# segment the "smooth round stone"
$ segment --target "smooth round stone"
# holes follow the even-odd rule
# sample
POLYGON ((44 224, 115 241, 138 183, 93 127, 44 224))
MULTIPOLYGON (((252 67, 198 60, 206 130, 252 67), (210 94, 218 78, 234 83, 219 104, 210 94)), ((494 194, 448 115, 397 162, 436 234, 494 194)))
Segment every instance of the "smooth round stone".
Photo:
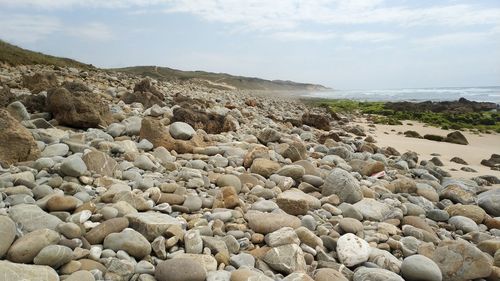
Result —
POLYGON ((111 249, 115 251, 122 250, 135 257, 136 258, 141 259, 150 254, 152 249, 150 244, 144 236, 138 232, 132 229, 128 229, 128 228, 119 233, 112 233, 107 236, 104 240, 103 244, 104 248, 111 249))
POLYGON ((353 281, 405 281, 402 277, 391 271, 379 268, 373 268, 364 267, 357 269, 354 273, 353 277, 353 281))
POLYGON ((67 281, 95 281, 95 279, 91 272, 90 271, 86 271, 82 270, 81 271, 77 271, 68 276, 66 279, 63 280, 67 281))
POLYGON ((461 216, 453 216, 455 217, 451 217, 448 221, 449 224, 453 225, 456 229, 461 230, 465 233, 473 232, 474 231, 478 231, 478 227, 476 223, 471 219, 467 217, 461 216))
POLYGON ((5 281, 26 281, 30 280, 37 281, 60 281, 59 277, 55 270, 47 266, 32 265, 16 263, 0 260, 0 280, 5 281))
POLYGON ((263 212, 271 212, 274 210, 279 209, 279 207, 274 201, 268 200, 260 200, 256 202, 255 202, 251 205, 251 209, 263 212))
POLYGON ((78 177, 81 176, 87 172, 87 168, 85 163, 84 162, 80 157, 76 156, 73 156, 66 158, 62 163, 60 170, 63 174, 74 177, 78 177))
POLYGON ((16 237, 16 226, 15 224, 9 217, 5 216, 0 216, 0 258, 2 258, 7 252, 10 247, 14 241, 16 237))
POLYGON ((99 213, 102 214, 104 219, 107 220, 114 218, 118 216, 118 210, 115 208, 107 206, 106 206, 99 210, 99 213))
POLYGON ((31 232, 21 237, 14 242, 10 248, 7 254, 7 258, 11 261, 18 263, 29 263, 33 262, 33 260, 42 249, 49 245, 57 244, 61 238, 58 233, 52 230, 48 229, 39 229, 31 232))
POLYGON ((57 226, 57 230, 67 238, 70 239, 77 238, 81 236, 82 231, 79 225, 76 224, 72 222, 68 222, 66 223, 62 223, 57 226))
POLYGON ((69 152, 69 146, 63 143, 58 143, 56 144, 49 145, 42 151, 41 156, 44 157, 64 156, 69 152))
POLYGON ((348 233, 357 233, 363 230, 363 224, 359 221, 355 219, 351 218, 342 218, 339 223, 340 228, 345 232, 348 233))
POLYGON ((234 187, 234 188, 238 194, 241 190, 242 186, 240 179, 237 176, 228 174, 229 175, 223 175, 218 178, 217 179, 217 184, 219 187, 230 186, 234 187))
POLYGON ((360 264, 367 261, 369 256, 370 251, 370 247, 368 243, 364 240, 351 233, 347 233, 339 238, 337 242, 337 253, 340 261, 344 264, 349 267, 360 264))
POLYGON ((150 158, 145 155, 140 155, 135 159, 134 164, 134 166, 143 170, 152 170, 157 167, 156 166, 150 158))
POLYGON ((231 256, 230 259, 230 264, 234 266, 235 268, 239 268, 243 266, 253 268, 255 264, 255 259, 252 255, 245 253, 239 253, 241 254, 231 256))
POLYGON ((449 217, 449 215, 446 211, 438 209, 432 209, 426 213, 426 217, 435 221, 440 222, 448 221, 449 217))
POLYGON ((313 216, 309 215, 305 215, 304 217, 303 215, 301 222, 302 226, 303 226, 312 231, 313 231, 316 229, 317 225, 317 223, 313 216))
POLYGON ((188 208, 190 212, 195 212, 200 210, 202 206, 202 202, 203 203, 201 198, 195 195, 190 195, 189 197, 188 195, 183 204, 184 207, 188 208))
POLYGON ((205 281, 206 277, 206 273, 204 268, 197 262, 189 259, 183 258, 177 258, 160 262, 156 267, 155 274, 155 278, 159 281, 205 281))
POLYGON ((104 240, 109 234, 114 233, 120 232, 124 229, 128 227, 129 223, 128 218, 119 217, 121 218, 114 218, 103 222, 90 230, 85 236, 86 240, 91 244, 101 244, 104 240))
POLYGON ((339 168, 335 168, 327 177, 324 184, 322 186, 322 195, 327 196, 332 194, 336 194, 342 202, 345 202, 353 204, 363 199, 363 194, 361 188, 357 179, 353 177, 350 173, 344 170, 339 168))
POLYGON ((316 270, 314 274, 314 280, 317 281, 348 281, 348 280, 343 274, 338 271, 331 268, 323 268, 316 270))
POLYGON ((437 264, 432 260, 422 255, 413 255, 404 259, 401 266, 401 273, 406 281, 418 281, 422 280, 431 281, 442 281, 442 274, 437 264))
POLYGON ((43 248, 37 255, 34 259, 34 264, 41 265, 47 265, 53 268, 58 268, 64 264, 65 264, 72 260, 73 252, 71 249, 65 246, 57 245, 50 245, 43 248))
POLYGON ((184 122, 175 122, 169 125, 169 132, 172 137, 176 139, 187 140, 191 139, 196 132, 195 131, 192 126, 184 122))
POLYGON ((81 201, 72 196, 62 196, 58 195, 50 198, 47 202, 47 203, 46 207, 49 212, 64 211, 73 211, 81 201))
POLYGON ((35 168, 38 170, 47 169, 53 167, 55 163, 51 158, 40 158, 36 160, 34 164, 34 168, 35 168))

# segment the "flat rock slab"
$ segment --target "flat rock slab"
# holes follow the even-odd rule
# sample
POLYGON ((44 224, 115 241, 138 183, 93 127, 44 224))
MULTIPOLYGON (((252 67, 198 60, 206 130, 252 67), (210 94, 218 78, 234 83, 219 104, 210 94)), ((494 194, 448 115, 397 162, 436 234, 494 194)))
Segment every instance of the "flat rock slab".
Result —
POLYGON ((0 281, 19 280, 25 280, 48 281, 60 281, 59 277, 55 270, 47 266, 34 265, 30 265, 14 263, 6 261, 0 261, 0 281))
POLYGON ((127 215, 126 217, 129 221, 129 226, 137 231, 146 237, 149 241, 153 241, 157 237, 163 235, 166 230, 170 227, 174 225, 180 226, 181 224, 178 220, 166 214, 150 212, 144 213, 136 213, 127 215))
POLYGON ((53 215, 47 213, 40 208, 36 205, 28 204, 20 204, 12 207, 9 211, 9 215, 12 220, 19 225, 21 225, 22 232, 27 233, 39 229, 48 229, 55 230, 58 224, 63 222, 57 217, 53 215))

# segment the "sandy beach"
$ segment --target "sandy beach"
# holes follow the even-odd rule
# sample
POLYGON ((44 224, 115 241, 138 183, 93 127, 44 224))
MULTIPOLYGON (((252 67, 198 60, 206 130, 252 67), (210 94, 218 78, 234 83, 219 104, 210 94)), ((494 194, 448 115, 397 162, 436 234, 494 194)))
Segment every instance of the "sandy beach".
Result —
POLYGON ((467 131, 462 132, 469 142, 467 146, 443 142, 439 142, 423 139, 405 137, 403 133, 408 130, 413 130, 417 132, 421 135, 432 134, 445 136, 454 130, 445 130, 414 121, 404 121, 402 125, 383 125, 377 124, 375 128, 368 127, 368 122, 363 122, 359 123, 373 134, 379 146, 392 146, 402 153, 409 151, 413 151, 417 152, 421 160, 429 160, 434 156, 430 154, 439 154, 438 158, 444 163, 445 170, 449 171, 453 177, 466 178, 470 178, 481 175, 493 175, 500 178, 500 171, 495 171, 479 163, 484 159, 489 159, 492 153, 500 153, 500 134, 474 134, 467 131), (474 169, 478 173, 466 172, 459 169, 465 166, 449 161, 454 157, 460 157, 468 163, 467 167, 474 169))

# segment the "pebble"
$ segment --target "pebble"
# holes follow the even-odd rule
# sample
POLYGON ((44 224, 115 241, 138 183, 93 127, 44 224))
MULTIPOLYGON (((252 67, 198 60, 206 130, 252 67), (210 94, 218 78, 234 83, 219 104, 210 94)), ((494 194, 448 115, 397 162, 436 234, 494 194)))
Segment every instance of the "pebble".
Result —
POLYGON ((430 259, 424 256, 420 255, 412 255, 412 256, 405 258, 401 266, 401 272, 403 277, 408 281, 417 281, 421 280, 436 281, 442 281, 442 274, 439 268, 436 263, 430 259))
POLYGON ((338 239, 337 244, 337 253, 340 261, 347 266, 350 267, 360 264, 367 261, 369 256, 370 251, 370 247, 368 243, 364 240, 351 233, 348 233, 343 235, 338 239))
POLYGON ((159 281, 204 281, 206 278, 206 273, 203 267, 198 263, 192 260, 182 258, 172 259, 160 262, 156 267, 154 277, 159 281))

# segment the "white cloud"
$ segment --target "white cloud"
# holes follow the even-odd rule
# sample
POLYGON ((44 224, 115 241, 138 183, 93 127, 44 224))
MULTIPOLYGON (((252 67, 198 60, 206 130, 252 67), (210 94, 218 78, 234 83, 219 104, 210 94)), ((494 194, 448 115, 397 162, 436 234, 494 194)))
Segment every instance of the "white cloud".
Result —
POLYGON ((482 43, 492 38, 496 38, 496 41, 500 41, 500 36, 499 38, 500 30, 498 27, 496 27, 488 31, 479 32, 456 32, 443 34, 413 39, 412 43, 426 47, 433 47, 446 45, 469 44, 473 44, 482 43))
POLYGON ((368 42, 375 43, 393 40, 400 38, 401 36, 396 34, 379 32, 351 32, 353 33, 348 33, 342 36, 343 39, 347 41, 356 42, 368 42))
POLYGON ((90 40, 97 41, 104 41, 109 40, 114 38, 113 34, 110 28, 106 25, 98 22, 90 23, 80 26, 70 27, 65 30, 67 34, 77 37, 83 37, 90 40))
POLYGON ((334 38, 336 37, 336 34, 328 32, 320 32, 300 31, 285 31, 281 32, 276 32, 271 35, 272 38, 281 40, 286 41, 300 41, 304 40, 309 41, 321 41, 334 38))
POLYGON ((50 17, 39 15, 12 15, 0 14, 0 38, 1 38, 14 43, 30 43, 35 42, 61 29, 61 22, 57 19, 50 17))
POLYGON ((58 18, 41 15, 13 14, 8 15, 4 14, 0 14, 0 38, 13 43, 31 43, 36 42, 56 33, 62 34, 94 41, 105 41, 114 38, 112 30, 106 25, 102 23, 96 22, 79 25, 67 25, 62 22, 58 18))

